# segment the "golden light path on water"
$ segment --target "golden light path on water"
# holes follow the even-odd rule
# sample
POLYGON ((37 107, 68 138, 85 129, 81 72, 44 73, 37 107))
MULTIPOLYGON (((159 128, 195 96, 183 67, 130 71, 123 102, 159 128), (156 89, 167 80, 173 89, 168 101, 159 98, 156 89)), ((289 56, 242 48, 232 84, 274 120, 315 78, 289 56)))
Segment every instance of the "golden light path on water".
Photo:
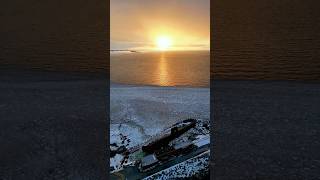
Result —
POLYGON ((122 53, 111 55, 110 69, 111 81, 116 83, 127 84, 144 85, 167 86, 193 86, 208 86, 210 74, 210 51, 192 51, 188 52, 176 51, 159 51, 153 52, 122 53))
POLYGON ((159 84, 162 86, 166 86, 170 85, 169 80, 169 75, 167 67, 167 60, 165 56, 165 53, 162 53, 160 57, 159 66, 158 65, 159 69, 159 84))

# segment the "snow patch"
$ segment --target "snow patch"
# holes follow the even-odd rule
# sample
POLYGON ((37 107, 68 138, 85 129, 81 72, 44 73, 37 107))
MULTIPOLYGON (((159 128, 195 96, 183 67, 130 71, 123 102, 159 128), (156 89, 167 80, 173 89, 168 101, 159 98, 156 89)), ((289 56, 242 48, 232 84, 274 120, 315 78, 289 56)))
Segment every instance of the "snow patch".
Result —
POLYGON ((117 154, 112 158, 110 158, 110 167, 113 167, 115 171, 116 170, 120 170, 122 167, 120 166, 121 162, 122 161, 124 157, 122 155, 118 154, 117 154))
POLYGON ((208 171, 209 163, 209 157, 210 151, 207 151, 197 156, 180 163, 156 173, 143 179, 144 180, 152 180, 159 179, 157 180, 171 179, 175 179, 182 178, 191 177, 203 171, 208 171))

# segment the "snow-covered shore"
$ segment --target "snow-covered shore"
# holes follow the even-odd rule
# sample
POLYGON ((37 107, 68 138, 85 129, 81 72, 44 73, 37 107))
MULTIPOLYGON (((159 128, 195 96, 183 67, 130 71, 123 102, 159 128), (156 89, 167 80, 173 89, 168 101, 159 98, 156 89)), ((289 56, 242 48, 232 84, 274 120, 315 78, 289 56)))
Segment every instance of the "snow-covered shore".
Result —
MULTIPOLYGON (((165 129, 182 120, 190 118, 206 120, 208 121, 210 117, 210 89, 208 88, 167 87, 147 86, 135 86, 127 85, 111 84, 110 95, 110 113, 111 117, 110 132, 110 144, 116 145, 117 147, 124 146, 128 148, 138 145, 150 138, 150 137, 159 133, 165 129)), ((114 162, 115 165, 120 163, 114 162)))
POLYGON ((140 143, 147 138, 157 133, 179 121, 189 118, 202 119, 209 120, 210 114, 210 88, 192 88, 170 87, 139 86, 112 85, 110 91, 110 113, 111 117, 110 134, 110 143, 116 143, 120 141, 120 134, 130 137, 130 142, 127 143, 129 147, 140 143))
POLYGON ((144 180, 155 180, 174 179, 181 179, 194 176, 202 172, 209 171, 209 160, 210 150, 207 151, 185 161, 168 168, 154 174, 143 179, 144 180))

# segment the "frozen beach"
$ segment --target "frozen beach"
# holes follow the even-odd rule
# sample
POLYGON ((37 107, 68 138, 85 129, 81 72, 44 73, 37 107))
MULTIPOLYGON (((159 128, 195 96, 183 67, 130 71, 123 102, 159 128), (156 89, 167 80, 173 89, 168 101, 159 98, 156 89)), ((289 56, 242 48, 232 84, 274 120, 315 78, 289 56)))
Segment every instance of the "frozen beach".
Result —
POLYGON ((217 81, 212 82, 214 102, 214 131, 214 147, 213 152, 215 165, 213 169, 215 178, 225 180, 232 179, 235 177, 244 177, 241 179, 316 179, 319 177, 320 157, 319 149, 320 145, 320 125, 319 121, 320 117, 320 84, 316 82, 280 81, 217 81))
MULTIPOLYGON (((111 119, 110 126, 110 144, 116 145, 117 147, 122 146, 129 148, 138 145, 167 128, 180 121, 185 119, 192 118, 205 121, 209 121, 210 117, 210 89, 208 88, 167 87, 151 86, 134 86, 115 84, 111 84, 110 93, 110 115, 111 119)), ((118 164, 121 159, 115 155, 115 158, 111 158, 111 166, 118 164)))
POLYGON ((63 73, 36 71, 8 70, 0 68, 0 141, 1 145, 0 152, 1 156, 0 167, 0 179, 106 179, 106 169, 105 165, 107 161, 105 136, 107 132, 106 127, 106 105, 105 100, 107 87, 104 75, 76 73, 63 73))
POLYGON ((112 84, 110 91, 110 114, 111 118, 110 133, 110 144, 114 143, 121 133, 126 136, 132 137, 128 146, 133 146, 147 138, 159 132, 177 122, 189 118, 209 120, 210 114, 210 88, 194 88, 172 87, 140 86, 134 86, 118 85, 112 84))

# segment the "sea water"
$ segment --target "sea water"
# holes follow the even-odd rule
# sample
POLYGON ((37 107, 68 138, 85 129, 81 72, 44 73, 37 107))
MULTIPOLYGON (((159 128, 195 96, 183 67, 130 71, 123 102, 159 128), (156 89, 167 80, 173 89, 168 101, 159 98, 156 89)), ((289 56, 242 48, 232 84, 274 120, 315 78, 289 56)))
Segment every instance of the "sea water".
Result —
POLYGON ((145 85, 168 86, 178 86, 201 87, 209 87, 210 77, 210 51, 168 51, 166 52, 148 52, 126 53, 111 54, 110 70, 111 82, 124 84, 145 85))

